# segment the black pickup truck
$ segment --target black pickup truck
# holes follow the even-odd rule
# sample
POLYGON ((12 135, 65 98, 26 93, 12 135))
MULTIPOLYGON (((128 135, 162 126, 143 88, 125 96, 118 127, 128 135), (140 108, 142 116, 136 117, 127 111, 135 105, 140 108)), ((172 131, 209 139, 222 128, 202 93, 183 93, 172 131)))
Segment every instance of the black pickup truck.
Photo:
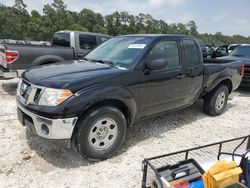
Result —
POLYGON ((132 124, 135 120, 170 110, 178 109, 192 105, 199 98, 204 99, 204 112, 212 116, 221 115, 225 110, 229 94, 239 86, 242 78, 242 62, 233 62, 225 60, 207 60, 203 62, 201 49, 197 40, 189 36, 169 35, 154 35, 131 35, 114 37, 93 50, 82 61, 71 61, 37 67, 30 69, 23 73, 17 90, 18 117, 21 123, 31 129, 35 134, 48 139, 69 139, 72 146, 77 149, 80 154, 90 160, 100 160, 110 157, 122 144, 125 138, 127 127, 132 124))
POLYGON ((245 66, 244 67, 244 75, 242 79, 241 86, 250 88, 250 45, 244 44, 245 45, 240 45, 236 48, 227 56, 219 58, 217 58, 221 60, 236 61, 241 61, 243 62, 245 66))
POLYGON ((49 64, 63 61, 68 60, 77 60, 83 57, 91 50, 97 46, 110 38, 110 36, 102 34, 96 33, 81 32, 71 31, 58 31, 54 36, 52 40, 52 46, 36 45, 5 44, 0 45, 0 77, 9 78, 13 78, 18 77, 27 69, 39 65, 49 64))

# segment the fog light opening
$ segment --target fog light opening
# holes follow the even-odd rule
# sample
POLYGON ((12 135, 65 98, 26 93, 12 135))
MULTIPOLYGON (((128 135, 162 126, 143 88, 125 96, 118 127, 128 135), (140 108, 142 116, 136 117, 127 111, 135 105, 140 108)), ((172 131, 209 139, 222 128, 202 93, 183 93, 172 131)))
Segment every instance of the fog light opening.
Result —
POLYGON ((41 124, 41 129, 44 134, 47 135, 49 134, 49 129, 47 125, 45 124, 41 124))

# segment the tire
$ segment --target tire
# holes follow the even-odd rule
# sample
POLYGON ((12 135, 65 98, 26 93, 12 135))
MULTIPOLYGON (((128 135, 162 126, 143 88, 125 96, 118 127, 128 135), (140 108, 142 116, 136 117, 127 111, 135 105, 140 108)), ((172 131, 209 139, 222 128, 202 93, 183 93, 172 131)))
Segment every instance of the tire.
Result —
POLYGON ((227 104, 229 93, 228 87, 224 85, 220 85, 215 88, 215 89, 205 96, 204 101, 204 112, 211 116, 217 116, 222 114, 225 110, 227 104))
POLYGON ((79 120, 76 126, 78 127, 74 136, 74 142, 77 150, 81 156, 89 160, 93 161, 97 161, 109 158, 111 156, 120 148, 126 136, 127 123, 126 119, 124 115, 120 110, 115 107, 107 106, 102 107, 93 109, 79 120))

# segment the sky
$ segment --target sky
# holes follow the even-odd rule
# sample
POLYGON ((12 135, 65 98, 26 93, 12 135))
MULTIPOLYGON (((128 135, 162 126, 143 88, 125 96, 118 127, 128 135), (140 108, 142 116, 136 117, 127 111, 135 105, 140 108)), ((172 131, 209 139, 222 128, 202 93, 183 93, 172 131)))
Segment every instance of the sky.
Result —
MULTIPOLYGON (((169 23, 183 23, 185 24, 191 20, 195 21, 198 27, 198 31, 201 33, 212 33, 221 32, 226 35, 231 35, 238 34, 249 37, 250 35, 250 0, 175 0, 64 0, 65 3, 68 9, 74 11, 79 11, 85 8, 87 8, 105 15, 110 14, 116 11, 126 11, 131 14, 136 15, 140 13, 149 14, 153 16, 156 19, 161 19, 169 23)), ((43 5, 50 3, 54 0, 24 0, 28 10, 37 10, 42 13, 43 5)), ((14 5, 14 0, 0 0, 0 3, 10 6, 14 5)))

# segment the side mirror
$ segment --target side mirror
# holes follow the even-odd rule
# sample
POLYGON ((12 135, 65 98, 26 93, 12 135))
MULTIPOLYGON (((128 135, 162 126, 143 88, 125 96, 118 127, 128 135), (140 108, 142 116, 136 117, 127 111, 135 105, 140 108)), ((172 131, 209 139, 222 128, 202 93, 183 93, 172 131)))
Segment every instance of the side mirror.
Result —
POLYGON ((148 64, 148 69, 151 70, 160 70, 166 68, 168 66, 168 62, 164 59, 156 59, 154 60, 149 63, 148 64))

